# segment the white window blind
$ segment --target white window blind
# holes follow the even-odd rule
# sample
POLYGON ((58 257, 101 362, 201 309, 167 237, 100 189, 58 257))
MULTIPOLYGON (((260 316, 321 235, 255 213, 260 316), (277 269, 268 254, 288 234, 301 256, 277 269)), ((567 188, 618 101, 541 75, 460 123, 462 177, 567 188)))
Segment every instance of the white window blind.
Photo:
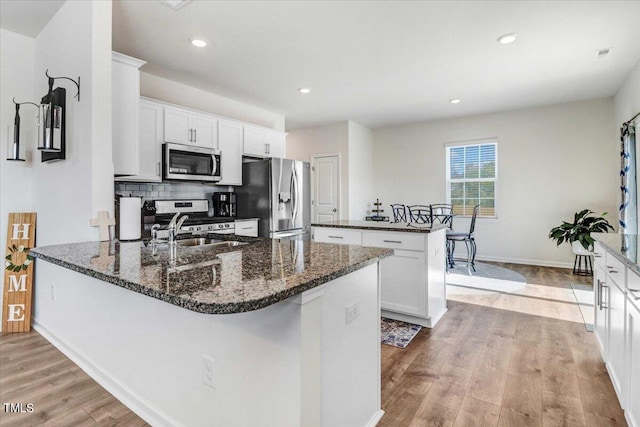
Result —
POLYGON ((497 217, 496 210, 497 153, 497 142, 484 142, 475 144, 462 143, 458 144, 453 143, 446 146, 447 202, 453 205, 453 213, 461 215, 471 215, 475 205, 481 205, 477 216, 488 217, 497 217))

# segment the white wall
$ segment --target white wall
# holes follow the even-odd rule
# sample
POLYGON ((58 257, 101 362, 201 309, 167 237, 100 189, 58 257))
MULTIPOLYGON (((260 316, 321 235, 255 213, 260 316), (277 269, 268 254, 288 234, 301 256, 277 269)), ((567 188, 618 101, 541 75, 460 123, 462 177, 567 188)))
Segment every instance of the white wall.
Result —
MULTIPOLYGON (((349 219, 362 220, 366 216, 370 214, 370 209, 374 208, 372 204, 376 198, 375 189, 373 185, 373 134, 371 129, 349 120, 348 137, 348 176, 349 198, 349 219)), ((390 214, 388 207, 383 214, 390 214)))
POLYGON ((145 72, 140 74, 141 95, 152 98, 200 110, 234 119, 252 123, 281 131, 285 131, 285 120, 284 115, 275 113, 228 98, 198 89, 181 83, 156 76, 145 72))
MULTIPOLYGON (((581 102, 378 129, 374 131, 374 184, 377 194, 387 205, 391 203, 422 204, 445 202, 445 142, 497 137, 499 177, 497 185, 497 199, 498 219, 480 219, 475 227, 479 258, 533 264, 567 266, 574 260, 568 245, 558 248, 547 236, 551 228, 572 217, 573 213, 586 207, 600 213, 607 210, 611 223, 615 222, 619 163, 617 141, 612 134, 613 98, 605 98, 581 102)), ((464 229, 468 227, 468 220, 455 218, 454 227, 464 229)))
POLYGON ((340 215, 340 219, 350 219, 349 191, 349 122, 341 122, 324 126, 294 130, 290 132, 287 138, 287 148, 286 157, 290 159, 308 161, 310 161, 311 155, 316 154, 328 154, 339 153, 341 156, 340 215))
MULTIPOLYGON (((640 60, 635 66, 625 81, 619 89, 614 97, 614 121, 615 137, 619 138, 621 125, 640 112, 640 60)), ((638 135, 640 128, 640 117, 635 120, 636 126, 636 172, 640 171, 640 138, 638 135)), ((638 204, 637 218, 640 218, 640 202, 638 204)), ((618 201, 620 201, 620 195, 618 195, 618 201)), ((619 147, 615 147, 617 148, 619 152, 619 147)), ((615 214, 617 217, 617 210, 615 214)))
MULTIPOLYGON (((38 155, 32 165, 34 207, 38 215, 37 246, 71 242, 97 240, 99 236, 98 229, 90 226, 90 219, 100 210, 106 210, 113 217, 113 168, 111 157, 111 2, 70 2, 65 3, 36 38, 35 45, 34 81, 36 94, 39 98, 47 92, 47 80, 44 74, 46 69, 55 76, 81 77, 81 91, 80 102, 73 98, 76 93, 75 84, 62 80, 56 81, 56 86, 66 87, 66 159, 61 161, 41 163, 38 155)), ((36 268, 36 282, 39 275, 36 268)))
MULTIPOLYGON (((22 143, 26 153, 27 162, 14 162, 6 161, 8 138, 7 128, 13 127, 15 108, 11 98, 15 97, 17 102, 40 102, 34 97, 33 78, 33 67, 35 43, 34 39, 1 29, 0 34, 0 107, 0 193, 1 197, 0 206, 0 252, 3 260, 6 255, 6 236, 8 213, 13 212, 28 212, 33 211, 31 170, 33 154, 36 150, 37 107, 26 105, 20 107, 22 143)), ((0 292, 0 307, 2 304, 3 292, 0 292)))

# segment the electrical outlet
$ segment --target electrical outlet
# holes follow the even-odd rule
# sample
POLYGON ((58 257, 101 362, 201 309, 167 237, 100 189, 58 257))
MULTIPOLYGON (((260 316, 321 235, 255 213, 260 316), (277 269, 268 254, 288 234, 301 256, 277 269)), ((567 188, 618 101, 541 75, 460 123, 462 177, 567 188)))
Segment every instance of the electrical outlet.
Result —
POLYGON ((360 315, 360 308, 359 301, 345 307, 345 324, 347 324, 351 322, 360 315))
POLYGON ((211 388, 215 388, 215 359, 207 355, 203 355, 203 384, 211 388))
POLYGON ((50 293, 51 301, 55 301, 56 299, 56 293, 55 284, 51 284, 50 287, 50 293))

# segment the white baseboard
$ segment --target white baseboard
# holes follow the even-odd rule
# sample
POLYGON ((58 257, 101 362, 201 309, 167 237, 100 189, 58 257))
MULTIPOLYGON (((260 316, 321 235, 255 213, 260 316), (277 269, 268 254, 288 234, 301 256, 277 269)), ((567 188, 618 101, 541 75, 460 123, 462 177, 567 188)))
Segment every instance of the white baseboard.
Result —
POLYGON ((573 263, 551 261, 514 258, 495 257, 489 256, 477 256, 476 259, 478 261, 483 261, 498 262, 518 264, 541 266, 573 269, 573 263))
POLYGON ((385 413, 385 411, 381 409, 379 409, 372 417, 368 423, 367 423, 366 427, 375 427, 379 422, 385 413))
POLYGON ((174 420, 169 416, 154 408, 139 398, 129 389, 111 378, 98 366, 70 347, 62 341, 55 335, 34 319, 32 325, 34 329, 85 372, 101 386, 121 402, 145 421, 153 426, 182 426, 178 422, 174 420))

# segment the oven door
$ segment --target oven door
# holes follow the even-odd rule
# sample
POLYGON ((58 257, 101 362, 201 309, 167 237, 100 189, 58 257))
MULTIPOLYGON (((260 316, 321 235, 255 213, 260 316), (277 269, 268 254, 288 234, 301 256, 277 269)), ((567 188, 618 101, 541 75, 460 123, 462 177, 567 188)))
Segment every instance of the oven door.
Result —
POLYGON ((165 143, 163 153, 163 173, 164 179, 171 180, 206 181, 212 182, 219 181, 221 177, 220 172, 220 152, 216 150, 212 149, 169 143, 165 143))

